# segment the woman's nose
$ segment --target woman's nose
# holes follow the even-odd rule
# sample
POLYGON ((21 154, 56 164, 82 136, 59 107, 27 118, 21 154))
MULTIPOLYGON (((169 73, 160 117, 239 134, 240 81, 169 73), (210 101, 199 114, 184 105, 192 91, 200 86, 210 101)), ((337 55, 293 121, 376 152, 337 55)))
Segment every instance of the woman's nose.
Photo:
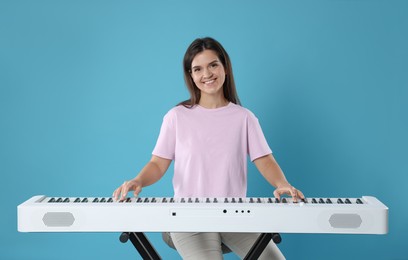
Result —
POLYGON ((210 69, 206 68, 204 69, 203 70, 203 77, 207 78, 212 76, 212 71, 211 73, 210 69))

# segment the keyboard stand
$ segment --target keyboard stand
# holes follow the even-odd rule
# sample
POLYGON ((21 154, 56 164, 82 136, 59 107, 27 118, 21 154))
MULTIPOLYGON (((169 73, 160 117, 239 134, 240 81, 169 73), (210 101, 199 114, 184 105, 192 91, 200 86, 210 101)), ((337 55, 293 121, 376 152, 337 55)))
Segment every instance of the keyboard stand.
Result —
MULTIPOLYGON (((123 243, 125 243, 130 239, 132 243, 144 260, 161 260, 160 256, 147 238, 142 232, 123 232, 120 236, 119 240, 123 243)), ((281 236, 277 233, 262 233, 258 238, 248 253, 243 260, 257 260, 264 250, 271 239, 278 245, 281 241, 281 236)))
POLYGON ((123 243, 125 243, 130 239, 132 243, 142 257, 143 259, 154 260, 161 260, 161 258, 150 242, 144 234, 145 233, 139 232, 123 232, 120 236, 119 240, 123 243))

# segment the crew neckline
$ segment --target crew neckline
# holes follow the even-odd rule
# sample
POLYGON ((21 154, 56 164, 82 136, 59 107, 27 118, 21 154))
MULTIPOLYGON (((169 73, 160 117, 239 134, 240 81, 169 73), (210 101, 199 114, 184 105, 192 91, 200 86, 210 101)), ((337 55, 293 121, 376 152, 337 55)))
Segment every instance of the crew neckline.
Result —
POLYGON ((214 111, 219 111, 225 109, 229 107, 233 104, 232 102, 228 102, 228 104, 224 106, 216 108, 206 108, 198 104, 196 106, 198 109, 211 112, 213 111, 216 112, 214 111))

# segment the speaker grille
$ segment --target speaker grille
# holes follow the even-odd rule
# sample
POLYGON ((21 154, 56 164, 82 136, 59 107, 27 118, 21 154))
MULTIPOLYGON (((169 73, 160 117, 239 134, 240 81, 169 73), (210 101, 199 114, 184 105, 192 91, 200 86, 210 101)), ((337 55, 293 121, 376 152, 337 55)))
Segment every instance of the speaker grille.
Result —
POLYGON ((75 219, 72 213, 70 212, 46 212, 48 213, 44 214, 43 219, 42 219, 45 225, 49 227, 66 227, 70 226, 74 223, 75 219))
POLYGON ((350 214, 338 213, 331 215, 331 216, 329 220, 330 224, 333 228, 358 228, 361 226, 362 220, 359 214, 350 214))

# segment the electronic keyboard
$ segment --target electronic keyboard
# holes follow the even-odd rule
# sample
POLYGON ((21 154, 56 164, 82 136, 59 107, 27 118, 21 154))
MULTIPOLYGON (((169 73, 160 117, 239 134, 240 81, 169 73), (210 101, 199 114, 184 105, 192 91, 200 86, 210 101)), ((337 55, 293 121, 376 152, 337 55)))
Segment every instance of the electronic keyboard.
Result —
POLYGON ((375 197, 365 196, 358 198, 307 198, 296 202, 291 198, 284 198, 280 200, 273 198, 174 198, 144 197, 128 198, 122 201, 115 201, 111 198, 103 197, 57 197, 35 196, 18 206, 18 232, 120 232, 124 231, 145 232, 257 232, 266 233, 270 232, 289 233, 331 233, 354 234, 386 234, 388 230, 388 208, 375 197))

